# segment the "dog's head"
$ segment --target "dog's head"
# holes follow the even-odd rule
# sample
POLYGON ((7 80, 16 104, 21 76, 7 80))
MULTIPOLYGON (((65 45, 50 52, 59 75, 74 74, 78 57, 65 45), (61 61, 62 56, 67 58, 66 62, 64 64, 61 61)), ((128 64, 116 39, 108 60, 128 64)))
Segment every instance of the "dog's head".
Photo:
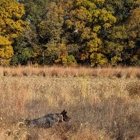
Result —
POLYGON ((63 110, 61 113, 61 114, 63 117, 63 121, 67 121, 66 122, 70 120, 70 119, 67 115, 67 111, 63 110))

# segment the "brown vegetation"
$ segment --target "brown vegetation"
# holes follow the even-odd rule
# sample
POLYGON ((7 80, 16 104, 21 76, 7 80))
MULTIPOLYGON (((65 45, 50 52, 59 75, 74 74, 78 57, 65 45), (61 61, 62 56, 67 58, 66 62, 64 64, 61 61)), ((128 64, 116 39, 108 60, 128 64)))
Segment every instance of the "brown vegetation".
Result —
POLYGON ((138 76, 139 74, 138 68, 118 68, 114 69, 108 68, 101 69, 72 68, 70 69, 66 68, 64 69, 56 67, 44 68, 18 67, 20 68, 0 68, 1 73, 6 72, 6 76, 0 76, 0 96, 1 100, 0 105, 0 136, 1 140, 41 140, 77 140, 81 139, 88 140, 140 140, 140 111, 139 84, 140 80, 138 76), (71 119, 68 123, 62 123, 54 126, 48 129, 26 127, 20 120, 23 118, 31 119, 39 117, 49 113, 59 112, 64 109, 66 109, 71 119), (28 74, 23 76, 23 71, 28 74), (115 75, 119 71, 120 76, 115 75), (43 75, 39 74, 43 71, 43 75))
POLYGON ((89 68, 83 67, 60 67, 56 66, 50 67, 34 67, 30 65, 26 66, 22 66, 20 65, 16 67, 0 67, 0 76, 36 76, 34 75, 39 76, 50 77, 54 76, 59 77, 73 77, 90 76, 97 77, 95 76, 111 77, 115 77, 122 78, 120 77, 127 78, 140 78, 140 68, 138 67, 116 67, 112 68, 112 67, 97 68, 93 68, 87 67, 89 68))

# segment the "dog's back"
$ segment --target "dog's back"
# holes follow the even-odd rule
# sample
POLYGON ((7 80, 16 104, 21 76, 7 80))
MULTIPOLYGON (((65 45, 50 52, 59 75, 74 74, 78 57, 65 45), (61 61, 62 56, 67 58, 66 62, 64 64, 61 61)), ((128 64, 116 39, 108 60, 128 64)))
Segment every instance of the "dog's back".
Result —
POLYGON ((69 117, 65 114, 68 113, 64 110, 59 114, 60 113, 48 114, 42 117, 36 119, 30 120, 25 120, 25 124, 28 126, 35 127, 40 127, 47 128, 52 127, 55 123, 59 123, 64 121, 68 121, 69 119, 69 117))

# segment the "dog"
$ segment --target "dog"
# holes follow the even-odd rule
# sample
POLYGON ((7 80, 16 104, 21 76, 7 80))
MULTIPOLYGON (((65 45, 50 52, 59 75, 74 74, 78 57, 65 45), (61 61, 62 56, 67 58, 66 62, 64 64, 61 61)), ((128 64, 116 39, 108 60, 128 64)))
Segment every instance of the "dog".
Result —
POLYGON ((25 123, 25 125, 28 126, 35 127, 48 128, 53 126, 54 124, 63 122, 64 120, 66 122, 70 120, 70 119, 67 115, 67 111, 64 110, 60 113, 48 114, 42 117, 35 119, 31 120, 27 120, 26 118, 25 123))

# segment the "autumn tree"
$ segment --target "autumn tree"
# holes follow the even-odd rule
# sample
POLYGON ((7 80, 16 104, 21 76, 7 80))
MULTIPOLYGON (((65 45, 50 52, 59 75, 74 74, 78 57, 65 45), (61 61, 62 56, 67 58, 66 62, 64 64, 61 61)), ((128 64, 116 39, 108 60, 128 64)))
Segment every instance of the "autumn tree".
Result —
MULTIPOLYGON (((14 50, 15 54, 12 60, 13 64, 21 63, 22 64, 27 64, 28 60, 41 65, 50 65, 57 64, 65 66, 76 66, 77 64, 84 65, 90 65, 91 67, 108 65, 129 64, 139 64, 139 19, 139 0, 120 0, 116 1, 108 0, 68 0, 70 1, 64 0, 33 0, 29 1, 25 0, 18 0, 25 5, 26 12, 22 18, 28 20, 29 26, 25 28, 25 31, 21 33, 14 43, 8 43, 6 44, 10 46, 12 44, 14 45, 14 50)), ((8 36, 4 36, 5 38, 9 40, 8 36)))
POLYGON ((139 1, 135 0, 123 0, 125 1, 120 0, 114 1, 110 0, 106 0, 104 4, 104 7, 113 14, 116 18, 116 23, 110 28, 109 29, 107 33, 105 38, 104 39, 104 45, 106 49, 107 47, 108 57, 108 61, 109 61, 111 65, 118 65, 116 64, 129 65, 130 63, 130 61, 129 61, 132 51, 132 44, 134 44, 130 41, 129 42, 128 27, 126 27, 126 23, 130 22, 128 20, 129 16, 130 18, 131 12, 131 11, 137 7, 139 7, 140 3, 139 1), (129 45, 130 43, 131 42, 131 45, 129 45))
POLYGON ((65 33, 67 38, 67 44, 71 44, 72 45, 67 45, 72 48, 72 46, 77 46, 78 50, 76 55, 77 57, 77 61, 79 61, 88 62, 85 60, 88 60, 91 66, 103 65, 107 63, 108 63, 107 57, 104 54, 104 48, 102 40, 102 34, 106 32, 106 29, 113 25, 116 21, 116 19, 112 14, 112 13, 108 11, 103 7, 104 1, 100 1, 82 0, 75 0, 77 1, 71 0, 72 4, 67 8, 65 8, 65 5, 66 1, 65 0, 61 0, 60 3, 62 5, 63 9, 66 9, 67 13, 65 15, 65 21, 64 25, 65 29, 65 33))
MULTIPOLYGON (((22 35, 24 39, 18 39, 22 42, 21 43, 17 42, 17 44, 26 44, 26 47, 24 47, 22 46, 23 51, 25 48, 27 53, 27 50, 33 50, 31 51, 29 51, 28 54, 33 51, 33 54, 31 57, 27 57, 29 58, 25 60, 27 61, 23 63, 26 64, 28 60, 32 61, 32 63, 36 63, 40 65, 44 65, 44 52, 45 48, 46 48, 44 44, 47 42, 48 42, 48 34, 46 37, 45 34, 47 31, 49 35, 49 33, 46 26, 43 25, 43 23, 45 19, 45 17, 48 12, 47 7, 49 3, 55 1, 55 0, 19 0, 19 2, 24 4, 25 6, 25 12, 24 19, 25 19, 29 22, 29 26, 22 35), (25 41, 26 39, 26 43, 25 41)), ((20 58, 20 52, 16 54, 16 57, 20 58)), ((20 61, 22 59, 17 59, 20 61)))
POLYGON ((116 24, 124 23, 126 20, 130 15, 130 11, 136 8, 137 6, 138 8, 140 3, 139 0, 119 0, 115 1, 109 0, 105 0, 104 5, 105 8, 113 14, 116 18, 117 19, 116 24))
POLYGON ((44 57, 44 63, 47 64, 53 64, 55 60, 59 57, 60 53, 60 48, 63 46, 61 45, 63 41, 62 40, 63 29, 62 28, 64 20, 63 18, 64 10, 63 11, 62 7, 56 6, 58 5, 54 2, 53 2, 49 4, 47 8, 47 12, 45 16, 45 19, 41 21, 41 23, 39 25, 39 34, 42 40, 44 57))
POLYGON ((126 52, 128 57, 127 57, 126 61, 129 61, 127 62, 133 65, 140 65, 140 15, 139 17, 140 13, 140 8, 137 8, 131 11, 131 15, 127 21, 126 20, 126 25, 128 33, 128 41, 127 52, 126 52))
POLYGON ((37 46, 38 41, 37 39, 37 35, 35 34, 34 33, 28 25, 23 32, 17 37, 13 44, 14 53, 15 51, 13 58, 12 56, 11 63, 9 64, 14 65, 20 64, 23 65, 27 65, 29 61, 34 63, 38 63, 33 59, 37 59, 36 58, 40 53, 40 46, 37 46))
POLYGON ((24 6, 25 5, 21 4, 15 0, 1 0, 0 3, 0 64, 3 65, 9 65, 10 60, 14 53, 13 49, 12 44, 14 41, 14 39, 18 37, 19 33, 21 33, 26 25, 27 25, 27 22, 22 20, 22 17, 25 12, 24 10, 24 6))
POLYGON ((46 11, 46 7, 50 0, 19 0, 19 2, 24 4, 25 6, 25 13, 24 18, 28 20, 31 24, 32 25, 36 26, 41 22, 45 15, 46 11))

